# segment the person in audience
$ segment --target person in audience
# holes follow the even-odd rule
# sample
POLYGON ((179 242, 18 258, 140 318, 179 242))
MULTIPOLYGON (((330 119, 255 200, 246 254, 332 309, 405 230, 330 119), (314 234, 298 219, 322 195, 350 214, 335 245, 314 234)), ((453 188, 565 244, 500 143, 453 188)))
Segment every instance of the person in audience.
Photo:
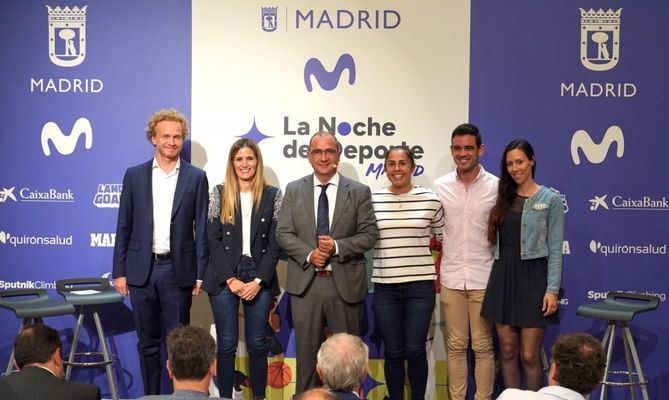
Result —
POLYGON ((96 386, 89 384, 65 380, 63 378, 63 371, 62 344, 56 330, 44 324, 39 323, 25 328, 17 335, 14 345, 14 359, 19 371, 10 375, 0 378, 0 393, 5 392, 14 397, 7 397, 3 394, 2 399, 30 400, 35 399, 66 400, 99 400, 101 396, 100 389, 96 386))
POLYGON ((584 400, 596 387, 602 381, 606 363, 606 359, 603 347, 598 340, 588 334, 582 333, 562 335, 554 344, 552 350, 552 360, 548 378, 548 386, 542 388, 537 392, 514 389, 506 389, 497 400, 584 400))
POLYGON ((362 382, 368 371, 368 365, 369 349, 360 337, 345 333, 338 333, 329 337, 321 346, 317 354, 317 360, 316 371, 325 388, 331 391, 340 400, 358 400, 362 382))
POLYGON ((209 386, 216 373, 216 345, 212 336, 203 328, 192 326, 183 326, 175 329, 168 334, 167 340, 167 357, 166 370, 173 384, 174 392, 170 395, 150 395, 140 398, 144 400, 155 400, 168 399, 173 400, 205 398, 209 398, 209 386))

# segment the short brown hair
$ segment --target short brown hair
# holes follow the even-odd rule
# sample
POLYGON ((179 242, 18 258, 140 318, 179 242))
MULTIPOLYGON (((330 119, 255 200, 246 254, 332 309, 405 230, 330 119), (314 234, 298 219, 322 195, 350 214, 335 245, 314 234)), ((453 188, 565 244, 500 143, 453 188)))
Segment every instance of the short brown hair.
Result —
POLYGON ((155 127, 159 122, 166 121, 170 121, 179 122, 182 127, 182 138, 185 142, 189 132, 187 118, 181 113, 175 109, 165 109, 156 112, 151 116, 147 124, 147 128, 146 132, 147 138, 150 141, 152 137, 156 135, 155 127))
POLYGON ((602 380, 603 374, 605 368, 606 360, 603 348, 599 341, 590 335, 583 333, 574 333, 561 336, 555 343, 552 348, 553 358, 557 368, 557 374, 556 379, 560 386, 573 390, 585 396, 592 392, 602 380))
POLYGON ((167 337, 167 344, 168 360, 171 372, 176 380, 201 380, 205 378, 213 361, 216 356, 216 345, 214 339, 205 329, 193 326, 182 326, 171 331, 167 337))

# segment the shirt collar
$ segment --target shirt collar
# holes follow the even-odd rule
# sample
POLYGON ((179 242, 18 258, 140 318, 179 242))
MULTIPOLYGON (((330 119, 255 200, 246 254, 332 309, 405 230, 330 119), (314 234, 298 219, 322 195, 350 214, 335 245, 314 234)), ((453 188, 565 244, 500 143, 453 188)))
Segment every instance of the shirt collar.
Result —
MULTIPOLYGON (((335 187, 337 187, 339 182, 340 177, 338 171, 327 183, 335 187)), ((318 187, 322 184, 321 183, 315 175, 314 173, 313 176, 313 181, 314 187, 318 187)))
MULTIPOLYGON (((177 162, 174 170, 171 171, 167 174, 170 174, 174 172, 178 172, 180 169, 180 156, 177 160, 177 162)), ((152 164, 152 170, 154 170, 157 168, 159 169, 160 167, 155 156, 154 156, 152 164)))
MULTIPOLYGON (((482 164, 478 164, 479 168, 477 175, 473 181, 473 182, 477 182, 480 177, 486 172, 482 164)), ((457 168, 455 171, 456 180, 461 181, 462 181, 461 178, 457 172, 457 168)))

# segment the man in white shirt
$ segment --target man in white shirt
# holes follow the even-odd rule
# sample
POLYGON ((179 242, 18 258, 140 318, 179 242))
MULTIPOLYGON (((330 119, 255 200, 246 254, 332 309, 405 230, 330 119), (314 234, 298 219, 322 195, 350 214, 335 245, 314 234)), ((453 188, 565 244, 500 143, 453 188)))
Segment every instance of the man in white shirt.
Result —
POLYGON ((480 312, 494 257, 494 249, 487 240, 488 216, 497 198, 498 178, 484 170, 478 159, 485 153, 478 128, 471 124, 462 124, 454 129, 451 139, 451 154, 455 162, 456 170, 435 180, 433 188, 444 208, 445 218, 440 275, 441 288, 440 299, 444 308, 447 328, 447 352, 448 383, 451 400, 462 400, 466 399, 468 374, 467 352, 470 335, 475 358, 476 400, 491 399, 494 382, 494 355, 492 343, 492 323, 482 318, 480 312))
POLYGON ((585 396, 591 393, 602 380, 606 362, 605 354, 600 342, 590 335, 583 333, 562 335, 555 343, 552 349, 553 358, 548 378, 549 386, 542 388, 537 392, 514 389, 507 389, 499 396, 497 400, 584 400, 585 396))
POLYGON ((208 259, 206 228, 208 204, 208 184, 205 172, 180 158, 183 141, 187 138, 188 130, 186 118, 176 110, 161 110, 150 117, 147 129, 147 138, 155 147, 155 155, 151 160, 128 169, 125 174, 119 208, 113 265, 114 288, 122 295, 130 296, 139 343, 140 365, 145 394, 160 394, 162 363, 160 359, 161 343, 166 334, 179 325, 189 325, 192 296, 200 293, 202 279, 208 259))

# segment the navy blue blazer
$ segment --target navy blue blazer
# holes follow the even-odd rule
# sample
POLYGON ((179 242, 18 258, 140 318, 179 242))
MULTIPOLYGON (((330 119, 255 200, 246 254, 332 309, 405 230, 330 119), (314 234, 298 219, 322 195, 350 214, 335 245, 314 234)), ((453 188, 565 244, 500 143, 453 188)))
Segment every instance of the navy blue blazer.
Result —
MULTIPOLYGON (((226 281, 230 278, 236 276, 236 270, 242 256, 242 223, 241 208, 238 203, 235 218, 235 224, 223 224, 220 219, 220 213, 222 206, 222 199, 223 185, 218 185, 211 191, 209 214, 207 224, 207 234, 210 252, 209 262, 206 269, 203 282, 203 288, 208 294, 217 295, 226 285, 226 281)), ((257 269, 256 277, 265 282, 272 296, 276 296, 280 291, 275 273, 280 251, 275 234, 277 218, 282 198, 281 191, 275 187, 268 186, 264 189, 260 206, 257 212, 254 204, 251 219, 251 254, 257 269)))
MULTIPOLYGON (((113 278, 126 277, 128 285, 141 286, 147 282, 151 268, 153 233, 152 187, 152 168, 153 158, 147 162, 127 169, 124 177, 119 209, 113 261, 113 278)), ((178 285, 185 288, 193 286, 196 280, 203 277, 208 257, 208 249, 206 235, 206 223, 208 203, 208 182, 204 171, 191 165, 182 159, 180 163, 180 168, 172 208, 170 235, 170 245, 171 259, 178 285)))
POLYGON ((22 400, 33 399, 74 400, 99 400, 101 397, 100 389, 92 384, 70 381, 55 377, 51 372, 36 366, 26 366, 20 371, 4 377, 0 378, 5 386, 11 390, 11 397, 2 397, 2 399, 22 400))

